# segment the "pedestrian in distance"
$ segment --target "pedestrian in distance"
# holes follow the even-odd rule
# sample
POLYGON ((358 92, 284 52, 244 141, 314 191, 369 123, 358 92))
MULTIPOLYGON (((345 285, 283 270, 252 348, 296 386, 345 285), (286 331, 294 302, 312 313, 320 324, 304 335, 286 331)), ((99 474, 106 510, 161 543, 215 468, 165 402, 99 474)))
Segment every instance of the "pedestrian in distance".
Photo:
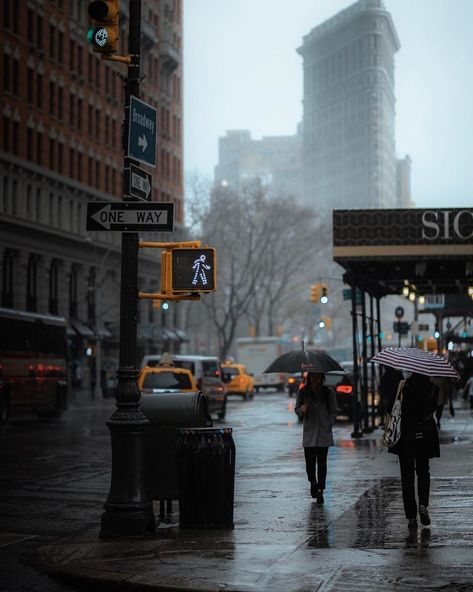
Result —
POLYGON ((468 397, 471 411, 473 414, 473 371, 472 371, 464 386, 463 392, 465 398, 468 397))
POLYGON ((400 440, 387 451, 398 455, 400 467, 404 510, 410 529, 417 528, 417 510, 422 525, 429 525, 431 521, 428 511, 430 490, 430 458, 439 457, 440 451, 438 433, 434 414, 437 407, 438 387, 433 384, 428 376, 402 371, 406 382, 402 385, 401 422, 401 431, 400 440), (415 489, 415 474, 417 474, 417 483, 418 505, 416 500, 415 489))
POLYGON ((308 372, 304 385, 299 391, 296 399, 295 412, 299 418, 303 419, 303 444, 307 476, 310 483, 310 492, 312 497, 316 498, 317 504, 324 504, 323 492, 326 485, 328 448, 334 445, 332 427, 335 422, 338 410, 335 392, 325 384, 325 374, 316 372, 308 372))

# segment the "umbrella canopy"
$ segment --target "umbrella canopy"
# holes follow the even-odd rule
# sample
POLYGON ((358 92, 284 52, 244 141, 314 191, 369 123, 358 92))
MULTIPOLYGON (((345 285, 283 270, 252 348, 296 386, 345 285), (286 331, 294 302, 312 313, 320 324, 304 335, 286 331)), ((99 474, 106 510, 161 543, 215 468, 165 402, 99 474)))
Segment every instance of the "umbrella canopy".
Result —
POLYGON ((459 375, 453 366, 448 362, 446 358, 416 348, 408 347, 387 347, 374 356, 370 361, 382 364, 394 368, 413 372, 429 376, 446 377, 458 379, 459 375))
POLYGON ((344 368, 330 356, 323 351, 307 350, 302 349, 283 354, 271 363, 264 371, 264 373, 283 372, 287 373, 308 372, 314 372, 325 373, 335 371, 344 371, 344 368))

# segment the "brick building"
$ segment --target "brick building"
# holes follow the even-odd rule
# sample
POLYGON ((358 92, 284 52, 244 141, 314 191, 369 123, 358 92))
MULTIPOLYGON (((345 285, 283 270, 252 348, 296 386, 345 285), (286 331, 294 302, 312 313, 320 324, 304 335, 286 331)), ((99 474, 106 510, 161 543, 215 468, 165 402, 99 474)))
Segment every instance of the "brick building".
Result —
MULTIPOLYGON (((93 200, 110 201, 122 199, 122 145, 123 91, 119 74, 126 74, 126 66, 103 60, 89 49, 86 36, 88 26, 87 1, 81 0, 2 0, 0 40, 3 54, 0 60, 1 101, 0 132, 0 306, 61 315, 69 319, 73 357, 82 358, 85 343, 93 342, 98 331, 104 340, 107 354, 114 358, 117 342, 121 233, 86 231, 86 203, 93 200)), ((141 99, 158 109, 158 155, 156 168, 148 170, 153 174, 152 200, 175 202, 175 225, 179 231, 183 221, 181 52, 182 32, 182 0, 142 0, 142 45, 141 70, 145 78, 141 87, 141 99)), ((139 289, 152 290, 159 284, 159 253, 148 251, 140 255, 139 289)), ((145 352, 156 338, 152 305, 147 301, 140 304, 139 348, 145 352)), ((127 52, 128 1, 121 0, 120 53, 127 52)))

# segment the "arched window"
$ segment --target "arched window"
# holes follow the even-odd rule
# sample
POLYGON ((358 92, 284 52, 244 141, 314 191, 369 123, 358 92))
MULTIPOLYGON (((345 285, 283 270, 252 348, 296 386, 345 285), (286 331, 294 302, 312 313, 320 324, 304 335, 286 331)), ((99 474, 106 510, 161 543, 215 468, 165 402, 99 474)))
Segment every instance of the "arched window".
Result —
POLYGON ((6 249, 4 253, 3 259, 2 282, 1 302, 3 307, 13 307, 13 288, 14 266, 14 251, 11 249, 6 249))
POLYGON ((58 285, 59 267, 60 265, 58 259, 53 259, 51 263, 49 277, 49 311, 51 314, 58 315, 59 304, 58 300, 59 296, 58 285))

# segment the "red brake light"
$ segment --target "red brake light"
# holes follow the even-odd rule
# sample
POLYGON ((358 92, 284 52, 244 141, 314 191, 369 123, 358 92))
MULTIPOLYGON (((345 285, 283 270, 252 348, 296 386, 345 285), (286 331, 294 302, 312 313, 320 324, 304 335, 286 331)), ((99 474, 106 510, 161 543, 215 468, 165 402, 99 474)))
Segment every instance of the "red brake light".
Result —
POLYGON ((336 387, 336 391, 342 393, 350 394, 351 393, 353 389, 352 386, 348 385, 339 385, 336 387))

